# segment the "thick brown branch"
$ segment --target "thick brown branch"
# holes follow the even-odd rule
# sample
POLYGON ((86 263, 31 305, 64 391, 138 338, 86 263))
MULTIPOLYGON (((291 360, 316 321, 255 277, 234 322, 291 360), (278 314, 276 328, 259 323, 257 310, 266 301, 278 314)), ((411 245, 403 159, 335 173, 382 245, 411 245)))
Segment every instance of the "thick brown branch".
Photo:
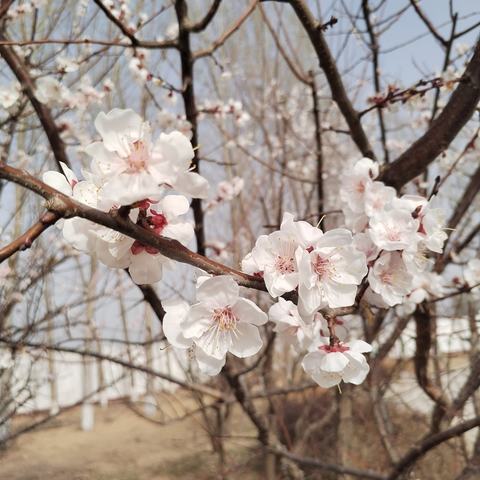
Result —
POLYGON ((358 113, 353 107, 349 99, 335 61, 331 53, 322 31, 321 25, 315 19, 303 0, 288 0, 306 31, 316 52, 321 67, 324 72, 330 87, 332 93, 332 97, 338 106, 349 127, 352 138, 362 154, 367 157, 374 158, 373 150, 365 133, 361 124, 358 113))
POLYGON ((431 381, 428 375, 428 369, 432 339, 432 317, 427 309, 429 307, 420 305, 414 313, 414 317, 416 325, 416 347, 414 360, 414 364, 417 381, 419 385, 424 391, 435 403, 437 407, 437 414, 432 420, 432 430, 438 429, 440 419, 448 407, 448 403, 441 389, 431 381))
POLYGON ((459 436, 468 431, 479 426, 480 426, 480 417, 475 417, 475 418, 459 424, 444 431, 431 435, 427 436, 424 440, 414 447, 398 462, 393 471, 385 480, 396 480, 419 459, 431 450, 442 443, 454 437, 459 436))
MULTIPOLYGON (((191 143, 194 149, 194 157, 192 161, 193 170, 198 173, 200 172, 200 162, 198 146, 198 115, 195 96, 194 85, 194 59, 192 54, 190 38, 190 33, 186 26, 188 18, 187 4, 185 0, 177 0, 175 4, 175 9, 179 27, 178 39, 181 65, 182 89, 182 97, 184 102, 185 114, 186 118, 191 125, 192 131, 191 143)), ((201 199, 193 199, 191 205, 195 223, 195 233, 197 245, 197 252, 202 255, 205 255, 205 242, 204 219, 202 204, 201 199)))
MULTIPOLYGON (((469 209, 480 190, 480 165, 471 177, 469 182, 454 211, 447 224, 449 234, 456 229, 467 211, 469 209)), ((445 249, 443 255, 439 257, 435 265, 435 270, 439 273, 443 271, 446 266, 452 250, 450 249, 445 249)))
POLYGON ((241 285, 259 290, 266 290, 263 280, 257 278, 216 262, 189 250, 178 241, 164 237, 158 236, 150 231, 139 226, 118 214, 111 214, 92 208, 80 203, 50 187, 26 172, 0 163, 0 178, 16 183, 38 194, 47 200, 46 205, 49 210, 64 218, 79 217, 87 219, 93 222, 115 230, 139 241, 143 244, 151 246, 159 250, 164 255, 174 260, 195 266, 215 275, 231 275, 241 285))
POLYGON ((8 10, 12 4, 13 4, 14 0, 5 0, 1 2, 0 7, 0 19, 4 17, 7 14, 8 10))
MULTIPOLYGON (((18 80, 36 112, 38 117, 47 136, 59 169, 61 161, 69 166, 69 161, 65 149, 65 145, 60 136, 59 130, 55 123, 50 111, 45 105, 38 101, 35 95, 35 87, 27 68, 12 48, 4 45, 0 45, 0 54, 5 60, 18 80)), ((0 32, 0 40, 7 40, 0 32)))
POLYGON ((474 53, 459 84, 451 96, 447 104, 441 113, 432 123, 428 130, 396 160, 385 169, 380 176, 380 180, 398 189, 423 172, 434 159, 446 149, 473 114, 480 99, 480 42, 477 42, 474 53))
POLYGON ((165 313, 165 309, 164 311, 161 301, 153 287, 154 286, 148 285, 138 285, 138 287, 142 293, 145 301, 149 304, 159 320, 162 324, 165 313))
POLYGON ((465 405, 474 392, 480 387, 480 354, 478 351, 472 359, 470 367, 470 372, 465 382, 459 391, 456 397, 453 401, 445 416, 445 420, 449 423, 457 413, 462 410, 465 405))
MULTIPOLYGON (((258 277, 246 274, 240 271, 217 262, 197 253, 193 252, 179 242, 175 240, 157 235, 150 230, 137 225, 117 212, 118 210, 108 213, 92 208, 80 203, 56 190, 24 171, 7 165, 0 162, 0 178, 13 182, 36 193, 46 199, 46 208, 64 218, 80 217, 112 229, 138 241, 144 245, 152 246, 165 256, 176 261, 194 266, 214 275, 230 275, 239 285, 265 292, 266 288, 264 281, 258 277)), ((355 305, 350 307, 332 308, 325 308, 320 311, 326 317, 342 316, 354 313, 357 309, 363 290, 359 289, 355 305)))
POLYGON ((449 229, 456 229, 456 228, 476 197, 480 190, 480 164, 479 166, 471 177, 466 189, 461 197, 459 202, 456 207, 454 212, 449 220, 447 225, 449 229))

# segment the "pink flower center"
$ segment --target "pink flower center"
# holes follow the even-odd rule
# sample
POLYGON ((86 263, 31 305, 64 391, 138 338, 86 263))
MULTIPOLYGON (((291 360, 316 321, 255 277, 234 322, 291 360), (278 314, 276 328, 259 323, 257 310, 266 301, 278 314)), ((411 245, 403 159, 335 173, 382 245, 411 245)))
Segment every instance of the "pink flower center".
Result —
POLYGON ((330 274, 332 269, 331 261, 327 258, 322 257, 319 255, 317 255, 314 260, 312 264, 314 272, 319 276, 322 277, 330 274))
POLYGON ((327 353, 331 353, 338 352, 342 353, 349 350, 349 347, 343 344, 339 343, 337 344, 332 346, 328 345, 321 345, 318 349, 324 351, 327 353))
POLYGON ((275 262, 275 268, 279 273, 284 274, 291 273, 295 272, 295 266, 294 259, 293 257, 285 256, 277 256, 275 262))
MULTIPOLYGON (((142 225, 151 230, 159 236, 162 235, 163 230, 168 224, 167 219, 163 213, 159 213, 154 210, 150 210, 150 214, 142 218, 142 225)), ((150 254, 155 255, 159 253, 158 249, 143 244, 136 239, 130 248, 130 250, 133 255, 137 255, 145 251, 150 254)))
POLYGON ((383 283, 391 285, 393 282, 393 276, 391 272, 384 272, 380 274, 380 278, 383 283))
POLYGON ((235 330, 238 320, 233 312, 231 306, 226 306, 228 307, 214 309, 212 319, 217 324, 219 331, 228 331, 235 330))
POLYGON ((363 179, 356 184, 356 191, 359 193, 363 193, 365 190, 365 182, 363 179))
POLYGON ((146 169, 149 157, 149 153, 147 148, 145 144, 141 141, 137 141, 132 144, 132 150, 128 158, 128 172, 131 173, 139 172, 146 169))
POLYGON ((152 229, 159 235, 161 235, 164 229, 168 224, 168 222, 164 214, 156 212, 157 211, 151 210, 150 209, 151 216, 147 217, 149 221, 154 228, 152 229))
POLYGON ((387 232, 387 236, 388 240, 393 241, 400 241, 401 239, 401 235, 399 231, 395 229, 392 229, 387 232))

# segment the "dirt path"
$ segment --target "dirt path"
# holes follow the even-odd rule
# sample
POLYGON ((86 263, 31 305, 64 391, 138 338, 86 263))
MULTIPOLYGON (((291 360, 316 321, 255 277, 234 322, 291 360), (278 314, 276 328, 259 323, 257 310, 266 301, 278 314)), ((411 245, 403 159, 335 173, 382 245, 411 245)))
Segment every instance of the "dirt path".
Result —
MULTIPOLYGON (((5 452, 0 455, 0 480, 157 480, 214 478, 216 457, 211 453, 209 441, 200 424, 194 419, 165 426, 158 426, 139 417, 125 406, 111 405, 106 409, 96 408, 96 420, 94 432, 84 432, 80 430, 80 410, 76 409, 61 415, 54 426, 23 435, 5 452)), ((243 474, 241 478, 249 478, 243 474)))

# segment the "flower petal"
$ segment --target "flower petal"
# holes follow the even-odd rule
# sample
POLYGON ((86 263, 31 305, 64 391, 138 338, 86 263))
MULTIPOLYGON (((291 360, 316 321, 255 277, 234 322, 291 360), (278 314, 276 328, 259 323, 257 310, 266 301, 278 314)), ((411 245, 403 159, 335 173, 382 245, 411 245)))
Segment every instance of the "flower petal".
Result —
POLYGON ((215 308, 222 308, 228 306, 233 306, 238 299, 239 295, 239 287, 232 277, 225 275, 208 278, 197 288, 197 300, 215 308))
POLYGON ((233 312, 240 322, 245 323, 249 323, 255 325, 262 325, 266 323, 268 319, 267 315, 253 302, 247 299, 243 298, 239 298, 232 308, 233 312))
POLYGON ((58 172, 54 171, 48 171, 42 174, 42 178, 43 182, 55 189, 68 196, 72 196, 72 188, 67 179, 64 175, 58 172))
POLYGON ((323 358, 320 365, 321 370, 328 372, 334 372, 339 373, 343 371, 349 362, 348 358, 344 354, 340 352, 328 352, 323 358))
POLYGON ((369 365, 365 362, 364 364, 360 365, 356 363, 351 362, 345 369, 342 373, 342 377, 343 381, 347 383, 351 383, 357 385, 361 384, 365 379, 368 374, 370 369, 369 365))
POLYGON ((263 344, 258 328, 254 325, 247 323, 238 323, 236 332, 232 336, 232 343, 229 349, 231 353, 241 358, 249 357, 256 354, 261 348, 263 344))
POLYGON ((217 375, 221 370, 225 363, 226 357, 219 359, 213 357, 204 352, 197 344, 195 351, 195 357, 199 368, 201 372, 207 375, 212 376, 217 375))
POLYGON ((187 339, 183 334, 183 329, 182 324, 189 310, 189 306, 187 302, 179 299, 170 299, 172 300, 162 302, 165 312, 162 325, 163 331, 169 343, 175 347, 184 349, 190 347, 192 343, 192 339, 187 339))
POLYGON ((106 149, 117 152, 123 156, 129 155, 129 146, 126 144, 125 139, 132 143, 141 139, 143 132, 143 123, 142 118, 131 109, 120 109, 114 108, 107 114, 100 112, 95 119, 94 125, 101 136, 106 149))
POLYGON ((198 303, 191 306, 183 322, 183 333, 186 338, 191 338, 198 339, 207 331, 212 324, 212 310, 200 303, 198 303))
POLYGON ((185 196, 181 195, 167 195, 159 202, 159 206, 161 211, 168 219, 182 215, 188 212, 190 205, 189 201, 185 196))
POLYGON ((197 173, 193 172, 185 172, 178 175, 176 179, 173 183, 173 188, 179 192, 194 198, 207 198, 209 193, 209 184, 207 180, 203 177, 197 173))
POLYGON ((129 267, 129 272, 134 282, 139 285, 146 284, 152 284, 161 280, 163 272, 163 261, 164 257, 160 255, 152 255, 146 252, 142 252, 131 257, 131 263, 129 267))

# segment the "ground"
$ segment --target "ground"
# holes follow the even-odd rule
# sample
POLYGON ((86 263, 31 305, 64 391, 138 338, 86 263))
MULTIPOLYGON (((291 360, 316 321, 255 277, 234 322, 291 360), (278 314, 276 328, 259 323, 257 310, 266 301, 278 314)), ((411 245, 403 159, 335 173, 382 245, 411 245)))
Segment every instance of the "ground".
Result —
MULTIPOLYGON (((105 409, 95 406, 96 420, 94 432, 83 432, 80 428, 80 409, 76 408, 61 414, 52 425, 22 435, 0 455, 0 479, 19 480, 131 480, 210 479, 215 478, 217 456, 213 455, 209 439, 197 419, 192 418, 163 427, 143 419, 126 406, 119 404, 111 404, 105 409)), ((255 475, 240 468, 231 478, 256 479, 255 475)), ((247 458, 246 442, 237 443, 239 458, 243 455, 247 458)), ((27 419, 17 419, 17 424, 27 419)))

